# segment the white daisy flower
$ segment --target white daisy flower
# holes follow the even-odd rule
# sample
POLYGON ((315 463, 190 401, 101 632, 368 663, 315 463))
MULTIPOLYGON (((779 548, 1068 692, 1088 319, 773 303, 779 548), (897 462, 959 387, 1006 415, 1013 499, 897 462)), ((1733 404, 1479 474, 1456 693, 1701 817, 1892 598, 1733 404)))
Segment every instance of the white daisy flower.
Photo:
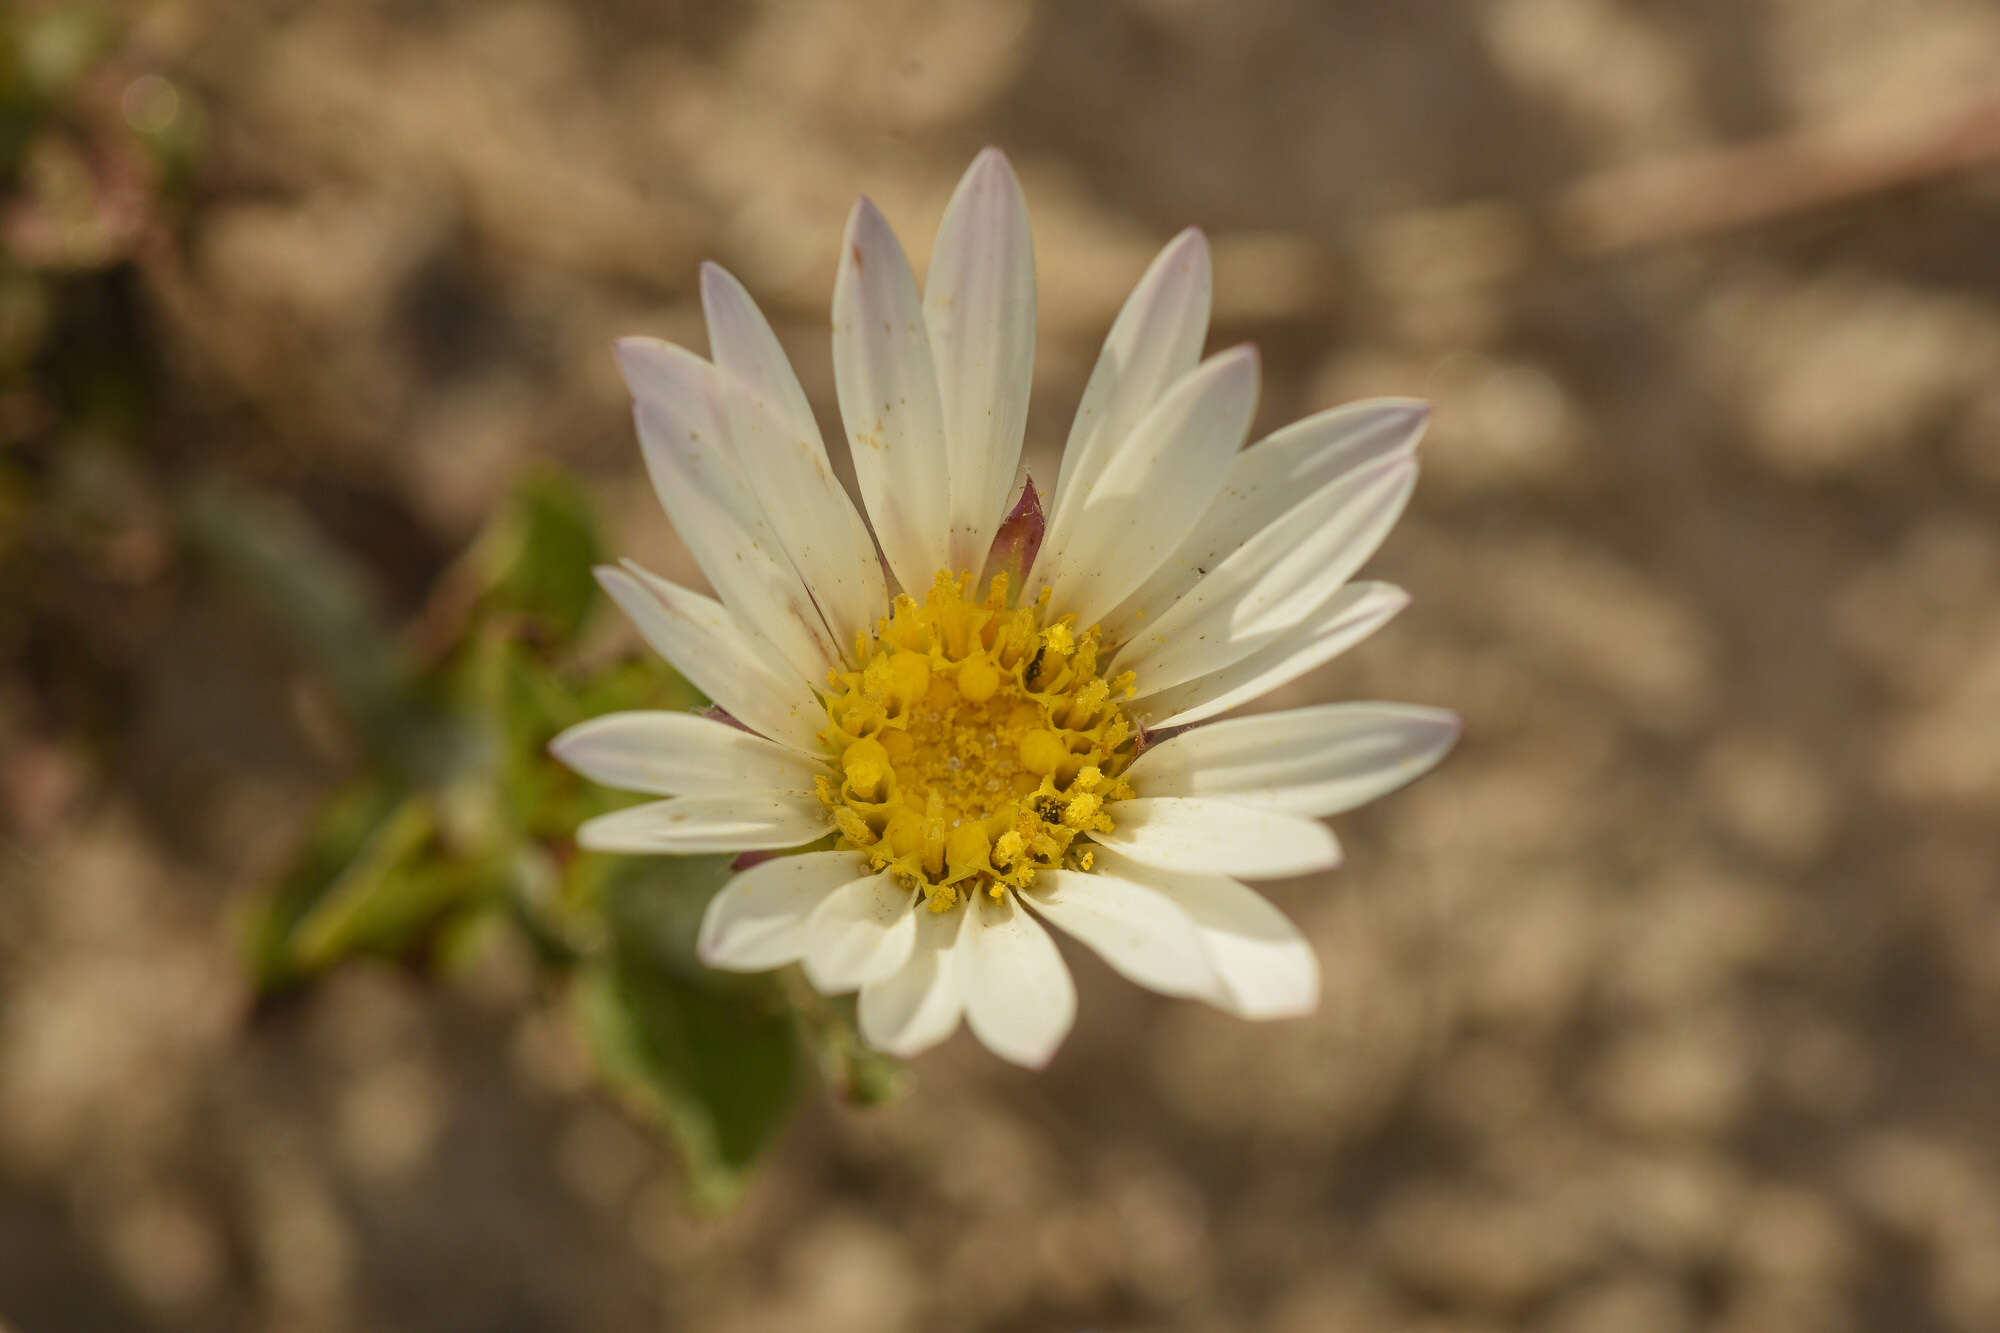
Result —
POLYGON ((834 476, 805 395, 769 326, 740 284, 714 264, 701 271, 711 359, 650 339, 618 345, 651 480, 717 599, 630 566, 599 576, 644 637, 729 717, 643 711, 605 716, 566 731, 552 747, 565 763, 598 783, 666 798, 590 820, 577 834, 583 847, 626 853, 782 852, 737 873, 708 907, 698 947, 709 966, 755 972, 796 962, 823 993, 859 992, 859 1027, 874 1046, 906 1057, 944 1040, 963 1019, 993 1052, 1026 1066, 1045 1063, 1073 1024, 1074 984, 1043 921, 1067 931, 1135 983, 1258 1019, 1309 1013, 1319 990, 1316 957, 1292 923, 1242 881, 1325 871, 1342 856, 1322 818, 1356 807, 1428 770, 1457 736, 1452 713, 1396 703, 1337 704, 1209 722, 1318 666, 1385 623, 1408 599, 1393 586, 1348 582, 1389 530, 1411 492, 1426 408, 1408 400, 1374 400, 1315 415, 1244 449, 1259 379, 1254 350, 1238 346, 1202 361, 1212 287, 1203 235, 1184 231, 1155 259, 1113 324, 1072 426, 1043 534, 1030 487, 1003 535, 1019 467, 1033 364, 1035 277, 1027 212, 1007 159, 990 148, 972 164, 947 206, 923 289, 883 216, 864 198, 849 217, 833 299, 832 358, 866 523, 834 476))

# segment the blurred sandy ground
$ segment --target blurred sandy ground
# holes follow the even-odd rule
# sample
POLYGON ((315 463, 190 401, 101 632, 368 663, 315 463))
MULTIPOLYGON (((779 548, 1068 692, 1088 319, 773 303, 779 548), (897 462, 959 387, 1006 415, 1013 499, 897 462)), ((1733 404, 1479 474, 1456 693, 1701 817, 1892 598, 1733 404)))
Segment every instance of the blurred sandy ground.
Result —
POLYGON ((887 1333, 948 1329, 1917 1333, 2000 1328, 2000 173, 1990 166, 1675 239, 1616 241, 1677 224, 1687 193, 1612 189, 1599 250, 1558 207, 1580 181, 1790 133, 1913 136, 1993 89, 2000 11, 1984 0, 1424 0, 706 6, 638 1, 140 5, 139 42, 207 115, 211 149, 185 263, 155 268, 134 304, 166 353, 150 445, 169 465, 231 468, 294 493, 407 611, 523 465, 547 458, 594 480, 637 556, 687 571, 644 486, 606 344, 632 330, 700 344, 695 264, 718 257, 763 298, 830 425, 826 311, 838 231, 853 194, 870 192, 921 258, 952 180, 982 143, 1006 146, 1031 198, 1042 278, 1033 456, 1050 457, 1110 315, 1156 245, 1188 222, 1218 249, 1216 344, 1254 338, 1266 353, 1265 425, 1365 393, 1422 393, 1439 408, 1416 507, 1373 567, 1418 597, 1392 629, 1276 702, 1357 696, 1443 702, 1466 714, 1467 739, 1436 777, 1340 823, 1351 860, 1335 877, 1276 890, 1321 950, 1328 992, 1316 1019, 1259 1028, 1137 993, 1080 953, 1081 1024, 1047 1074, 1013 1072, 962 1041, 921 1063, 915 1096, 880 1113, 811 1106, 745 1208, 716 1225, 685 1219, 660 1154, 580 1088, 578 1059, 505 958, 443 995, 389 969, 350 971, 294 1009, 247 1029, 224 921, 342 768, 296 666, 222 587, 170 564, 37 597, 40 638, 0 683, 6 841, 0 919, 0 1308, 15 1330, 542 1330, 887 1333))

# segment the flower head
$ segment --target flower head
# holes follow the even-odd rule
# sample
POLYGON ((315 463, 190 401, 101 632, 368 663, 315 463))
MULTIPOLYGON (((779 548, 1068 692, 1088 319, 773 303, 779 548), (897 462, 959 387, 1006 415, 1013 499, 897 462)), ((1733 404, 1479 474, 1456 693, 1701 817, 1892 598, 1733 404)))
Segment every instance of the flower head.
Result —
POLYGON ((1258 1019, 1303 1013, 1318 999, 1315 956, 1287 919, 1241 881, 1326 870, 1341 854, 1322 818, 1360 805, 1429 769, 1457 736, 1452 714, 1403 704, 1340 704, 1208 722, 1321 664, 1379 627, 1407 601, 1394 587, 1349 581, 1394 523, 1414 484, 1422 404, 1380 399, 1314 415, 1246 448, 1259 364, 1247 346, 1201 359, 1210 302, 1209 253, 1200 232, 1184 231, 1154 261, 1114 322, 1071 429, 1043 532, 1033 487, 1017 482, 1032 370, 1035 279, 1026 207, 1006 158, 990 148, 973 163, 948 204, 922 291, 883 216, 864 198, 847 225, 833 301, 833 363, 866 524, 835 477, 805 397, 773 333, 741 285, 713 264, 701 271, 711 359, 660 342, 629 338, 618 346, 651 479, 717 599, 628 566, 599 576, 648 641, 740 725, 685 713, 616 713, 572 728, 553 743, 564 762, 606 785, 666 797, 587 822, 578 841, 597 850, 660 853, 784 850, 735 875, 708 907, 699 947, 710 966, 757 971, 797 962, 822 992, 858 991, 862 1034, 885 1051, 913 1055, 967 1022, 988 1048, 1024 1065, 1045 1062, 1074 1021, 1074 986, 1042 920, 1071 933, 1132 981, 1258 1019))

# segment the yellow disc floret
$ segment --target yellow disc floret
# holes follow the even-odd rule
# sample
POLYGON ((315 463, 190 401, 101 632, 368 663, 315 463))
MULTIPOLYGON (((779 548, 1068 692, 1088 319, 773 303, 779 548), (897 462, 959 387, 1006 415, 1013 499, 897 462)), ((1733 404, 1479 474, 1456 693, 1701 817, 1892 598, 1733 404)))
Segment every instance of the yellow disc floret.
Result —
POLYGON ((819 780, 819 795, 833 813, 841 848, 860 851, 874 869, 891 871, 924 893, 933 911, 943 911, 974 891, 1026 887, 1040 868, 1089 868, 1089 851, 1075 843, 1082 834, 1112 831, 1115 802, 1133 795, 1119 777, 1132 758, 1133 728, 1116 701, 1132 694, 1130 673, 1108 682, 1099 675, 1099 630, 1077 630, 1067 615, 1045 625, 1048 591, 1031 605, 1008 607, 1006 575, 995 577, 983 602, 968 600, 972 577, 940 571, 921 605, 905 593, 872 636, 856 643, 859 670, 832 672, 825 698, 828 726, 819 734, 840 774, 819 780))

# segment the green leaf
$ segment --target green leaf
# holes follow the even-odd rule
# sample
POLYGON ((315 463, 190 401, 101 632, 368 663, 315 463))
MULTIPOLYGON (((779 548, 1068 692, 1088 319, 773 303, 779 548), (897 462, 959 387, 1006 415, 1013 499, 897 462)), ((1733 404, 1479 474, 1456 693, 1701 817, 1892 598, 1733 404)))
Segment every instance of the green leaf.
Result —
POLYGON ((700 924, 710 900, 732 876, 730 855, 659 857, 599 855, 577 870, 595 876, 594 898, 610 932, 622 951, 654 967, 686 978, 704 981, 711 988, 769 988, 769 979, 715 972, 700 962, 695 951, 700 924))
POLYGON ((771 976, 742 976, 708 970, 695 957, 694 940, 706 903, 730 876, 728 857, 647 858, 581 857, 572 872, 584 876, 609 935, 608 949, 578 977, 573 993, 576 1012, 608 1083, 639 1115, 665 1132, 685 1165, 689 1196, 697 1206, 717 1210, 735 1201, 756 1161, 775 1138, 797 1095, 801 1058, 798 1028, 783 992, 771 976))
POLYGON ((587 867, 603 859, 587 854, 560 858, 532 841, 520 845, 507 881, 507 901, 514 921, 546 963, 560 969, 574 968, 583 957, 602 955, 607 946, 608 937, 587 867))
POLYGON ((250 910, 246 946, 258 986, 267 991, 291 984, 358 953, 401 957, 426 938, 445 916, 482 899, 499 900, 505 866, 494 853, 451 856, 442 841, 438 805, 425 795, 396 795, 380 785, 366 785, 342 794, 326 806, 287 875, 250 910))
POLYGON ((617 955, 578 974, 571 993, 576 1018, 607 1084, 636 1114, 666 1134, 683 1162, 690 1201, 707 1211, 724 1209, 739 1199, 752 1170, 784 1124, 797 1097, 799 1056, 790 1017, 773 1003, 757 1004, 741 993, 722 993, 654 966, 632 953, 617 955))
POLYGON ((482 561, 490 581, 487 601, 491 611, 533 617, 555 643, 566 644, 575 638, 596 602, 598 591, 593 570, 604 558, 595 511, 581 489, 557 474, 531 477, 517 487, 503 521, 483 541, 482 561))
POLYGON ((407 800, 381 783, 360 784, 337 795, 323 806, 286 873, 272 888, 251 902, 244 921, 244 948, 258 989, 268 991, 298 980, 303 973, 293 943, 298 924, 375 842, 407 800))
POLYGON ((486 858, 451 858, 433 843, 438 830, 436 813, 427 800, 413 799, 397 810, 327 892, 299 922, 294 938, 294 953, 305 971, 318 971, 345 958, 365 953, 401 956, 432 931, 443 917, 463 904, 494 895, 501 883, 500 868, 486 858))
POLYGON ((567 842, 583 821, 640 798, 613 792, 583 779, 548 754, 548 743, 566 727, 607 712, 649 708, 677 709, 698 706, 701 697, 669 668, 641 662, 620 662, 575 681, 547 661, 543 652, 521 638, 514 623, 493 620, 482 625, 460 655, 451 676, 450 693, 459 713, 478 720, 489 741, 490 773, 496 797, 517 829, 529 836, 554 843, 567 842))
POLYGON ((402 802, 372 831, 352 861, 343 867, 296 923, 291 940, 293 957, 303 970, 316 971, 347 953, 367 937, 368 918, 380 912, 383 898, 393 896, 407 866, 416 860, 437 829, 429 804, 416 796, 402 802))

